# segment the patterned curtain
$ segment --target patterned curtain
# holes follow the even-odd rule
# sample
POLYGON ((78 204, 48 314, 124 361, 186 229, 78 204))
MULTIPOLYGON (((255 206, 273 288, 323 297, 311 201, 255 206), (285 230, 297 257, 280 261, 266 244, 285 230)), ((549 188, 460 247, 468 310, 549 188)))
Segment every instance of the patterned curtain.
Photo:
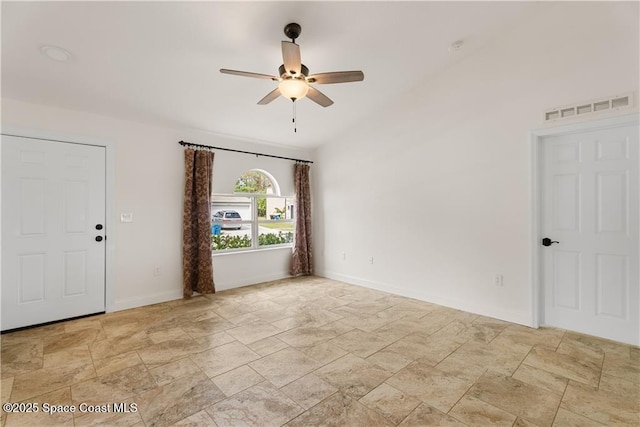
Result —
POLYGON ((190 298, 194 291, 203 294, 215 293, 215 286, 213 280, 213 275, 211 241, 211 200, 214 153, 212 152, 187 148, 185 152, 185 186, 183 216, 183 293, 185 298, 190 298))
POLYGON ((294 167, 294 181, 296 198, 295 205, 295 232, 293 249, 290 267, 290 274, 295 276, 302 275, 313 275, 312 245, 311 203, 309 172, 311 167, 308 164, 296 163, 294 167))

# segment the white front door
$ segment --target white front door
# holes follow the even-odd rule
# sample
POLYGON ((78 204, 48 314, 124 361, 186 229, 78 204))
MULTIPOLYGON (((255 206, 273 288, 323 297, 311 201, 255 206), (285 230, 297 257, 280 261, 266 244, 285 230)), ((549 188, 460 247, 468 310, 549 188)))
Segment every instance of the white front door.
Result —
POLYGON ((637 345, 640 341, 639 250, 639 139, 637 126, 623 126, 547 137, 543 138, 543 202, 542 225, 543 235, 555 243, 542 247, 544 294, 543 324, 637 345))
POLYGON ((105 311, 105 148, 101 147, 3 135, 1 144, 2 164, 2 242, 1 329, 6 330, 105 311))

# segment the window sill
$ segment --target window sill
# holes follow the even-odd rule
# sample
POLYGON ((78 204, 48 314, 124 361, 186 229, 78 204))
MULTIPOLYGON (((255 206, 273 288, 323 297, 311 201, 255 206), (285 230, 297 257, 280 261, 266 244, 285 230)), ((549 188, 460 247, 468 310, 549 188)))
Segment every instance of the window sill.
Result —
POLYGON ((275 245, 272 247, 259 248, 255 249, 240 250, 232 251, 216 252, 212 252, 212 257, 220 257, 232 255, 246 254, 251 253, 256 253, 268 251, 285 250, 291 251, 293 244, 289 244, 287 245, 275 245))

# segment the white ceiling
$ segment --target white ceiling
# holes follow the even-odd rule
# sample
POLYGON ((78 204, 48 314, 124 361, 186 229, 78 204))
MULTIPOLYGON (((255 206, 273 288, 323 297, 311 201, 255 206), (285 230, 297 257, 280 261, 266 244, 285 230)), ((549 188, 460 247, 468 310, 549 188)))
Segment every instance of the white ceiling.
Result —
POLYGON ((2 1, 2 96, 37 103, 135 120, 196 129, 268 143, 301 147, 312 147, 327 141, 382 108, 386 103, 467 56, 476 53, 486 44, 503 35, 543 5, 538 2, 10 2, 2 1), (347 70, 364 70, 364 82, 316 86, 336 103, 325 109, 306 99, 297 102, 298 132, 293 134, 291 102, 281 97, 265 107, 256 102, 275 87, 276 82, 219 74, 219 68, 227 68, 275 75, 281 62, 280 40, 286 40, 282 30, 288 22, 298 22, 303 28, 297 42, 301 47, 302 60, 312 73, 347 70), (39 53, 42 45, 54 45, 67 49, 74 57, 69 63, 56 62, 39 53), (447 48, 454 40, 464 40, 464 48, 451 54, 447 48))

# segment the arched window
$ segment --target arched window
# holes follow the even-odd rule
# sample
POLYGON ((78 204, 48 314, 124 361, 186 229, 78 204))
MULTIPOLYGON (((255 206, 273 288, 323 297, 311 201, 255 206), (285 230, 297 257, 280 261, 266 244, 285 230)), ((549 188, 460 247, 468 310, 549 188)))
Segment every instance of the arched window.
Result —
POLYGON ((293 240, 294 223, 293 219, 294 211, 294 198, 280 196, 280 188, 275 178, 265 170, 253 169, 242 174, 236 182, 233 195, 225 194, 214 194, 212 200, 212 250, 217 251, 236 251, 258 249, 266 247, 281 246, 290 247, 293 240))
POLYGON ((274 177, 266 171, 258 169, 253 169, 244 173, 236 182, 234 190, 235 193, 271 194, 280 195, 280 189, 278 184, 274 177))

